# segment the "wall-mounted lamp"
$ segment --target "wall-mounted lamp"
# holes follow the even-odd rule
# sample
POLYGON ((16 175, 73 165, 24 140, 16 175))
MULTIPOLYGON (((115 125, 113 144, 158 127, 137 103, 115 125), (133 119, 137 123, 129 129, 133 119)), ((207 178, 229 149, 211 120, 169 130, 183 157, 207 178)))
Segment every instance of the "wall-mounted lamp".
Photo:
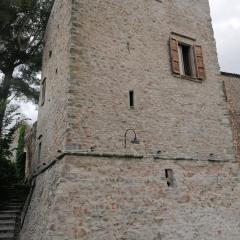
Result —
POLYGON ((133 132, 135 137, 134 138, 131 142, 133 144, 139 144, 140 142, 137 138, 137 137, 136 133, 134 129, 127 129, 125 133, 125 149, 127 146, 127 134, 130 130, 131 131, 133 132))

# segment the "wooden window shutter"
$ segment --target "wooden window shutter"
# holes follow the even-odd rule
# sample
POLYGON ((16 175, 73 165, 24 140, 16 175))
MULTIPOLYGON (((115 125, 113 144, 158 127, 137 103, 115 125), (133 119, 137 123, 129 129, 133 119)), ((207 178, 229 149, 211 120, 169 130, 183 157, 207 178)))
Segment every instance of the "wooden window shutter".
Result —
POLYGON ((178 41, 176 39, 172 38, 170 38, 170 45, 171 57, 172 69, 173 73, 178 74, 180 74, 179 57, 178 48, 178 41))
POLYGON ((194 48, 195 56, 196 66, 197 78, 201 80, 204 80, 205 78, 205 68, 204 64, 203 57, 202 47, 198 45, 195 45, 194 48))

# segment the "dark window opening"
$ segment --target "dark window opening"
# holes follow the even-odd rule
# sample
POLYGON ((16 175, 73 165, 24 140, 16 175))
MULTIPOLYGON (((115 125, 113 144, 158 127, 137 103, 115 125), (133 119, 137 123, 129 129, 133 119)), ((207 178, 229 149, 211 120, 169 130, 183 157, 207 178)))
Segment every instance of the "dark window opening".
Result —
POLYGON ((172 187, 174 183, 173 172, 173 170, 171 169, 165 169, 165 175, 167 182, 168 187, 172 187))
POLYGON ((52 51, 49 51, 49 58, 53 57, 52 56, 52 51))
POLYGON ((191 69, 190 65, 191 67, 190 56, 190 47, 188 46, 183 45, 181 46, 182 52, 183 66, 184 72, 186 76, 191 76, 191 69))
POLYGON ((132 91, 129 91, 129 99, 130 107, 133 108, 134 108, 134 91, 130 90, 132 91))
POLYGON ((45 100, 46 88, 46 78, 44 78, 44 79, 41 85, 42 85, 41 90, 41 105, 44 105, 45 100))
POLYGON ((41 157, 41 153, 42 143, 40 141, 38 148, 38 162, 40 162, 41 157))

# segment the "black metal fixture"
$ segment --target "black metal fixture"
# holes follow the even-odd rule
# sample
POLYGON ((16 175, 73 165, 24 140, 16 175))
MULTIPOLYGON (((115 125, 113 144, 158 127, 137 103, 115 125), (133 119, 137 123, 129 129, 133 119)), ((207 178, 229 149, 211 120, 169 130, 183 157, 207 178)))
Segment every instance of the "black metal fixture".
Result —
POLYGON ((136 133, 134 129, 127 129, 125 133, 125 149, 127 146, 127 133, 131 131, 134 133, 134 139, 130 142, 133 144, 139 144, 140 142, 137 138, 137 137, 136 133))

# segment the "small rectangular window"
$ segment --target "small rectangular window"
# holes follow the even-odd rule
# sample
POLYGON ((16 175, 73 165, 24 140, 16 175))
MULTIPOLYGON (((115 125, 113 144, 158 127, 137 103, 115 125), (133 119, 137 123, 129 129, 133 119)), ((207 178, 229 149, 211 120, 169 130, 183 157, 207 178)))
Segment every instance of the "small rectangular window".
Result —
POLYGON ((53 57, 52 56, 52 50, 50 50, 49 53, 49 58, 53 57))
POLYGON ((132 90, 130 91, 129 92, 129 100, 130 108, 134 108, 134 91, 132 90))
POLYGON ((165 175, 167 182, 168 187, 173 187, 174 183, 173 170, 171 169, 165 169, 165 175))
POLYGON ((41 84, 41 105, 44 105, 45 101, 46 87, 46 79, 45 77, 41 84))

